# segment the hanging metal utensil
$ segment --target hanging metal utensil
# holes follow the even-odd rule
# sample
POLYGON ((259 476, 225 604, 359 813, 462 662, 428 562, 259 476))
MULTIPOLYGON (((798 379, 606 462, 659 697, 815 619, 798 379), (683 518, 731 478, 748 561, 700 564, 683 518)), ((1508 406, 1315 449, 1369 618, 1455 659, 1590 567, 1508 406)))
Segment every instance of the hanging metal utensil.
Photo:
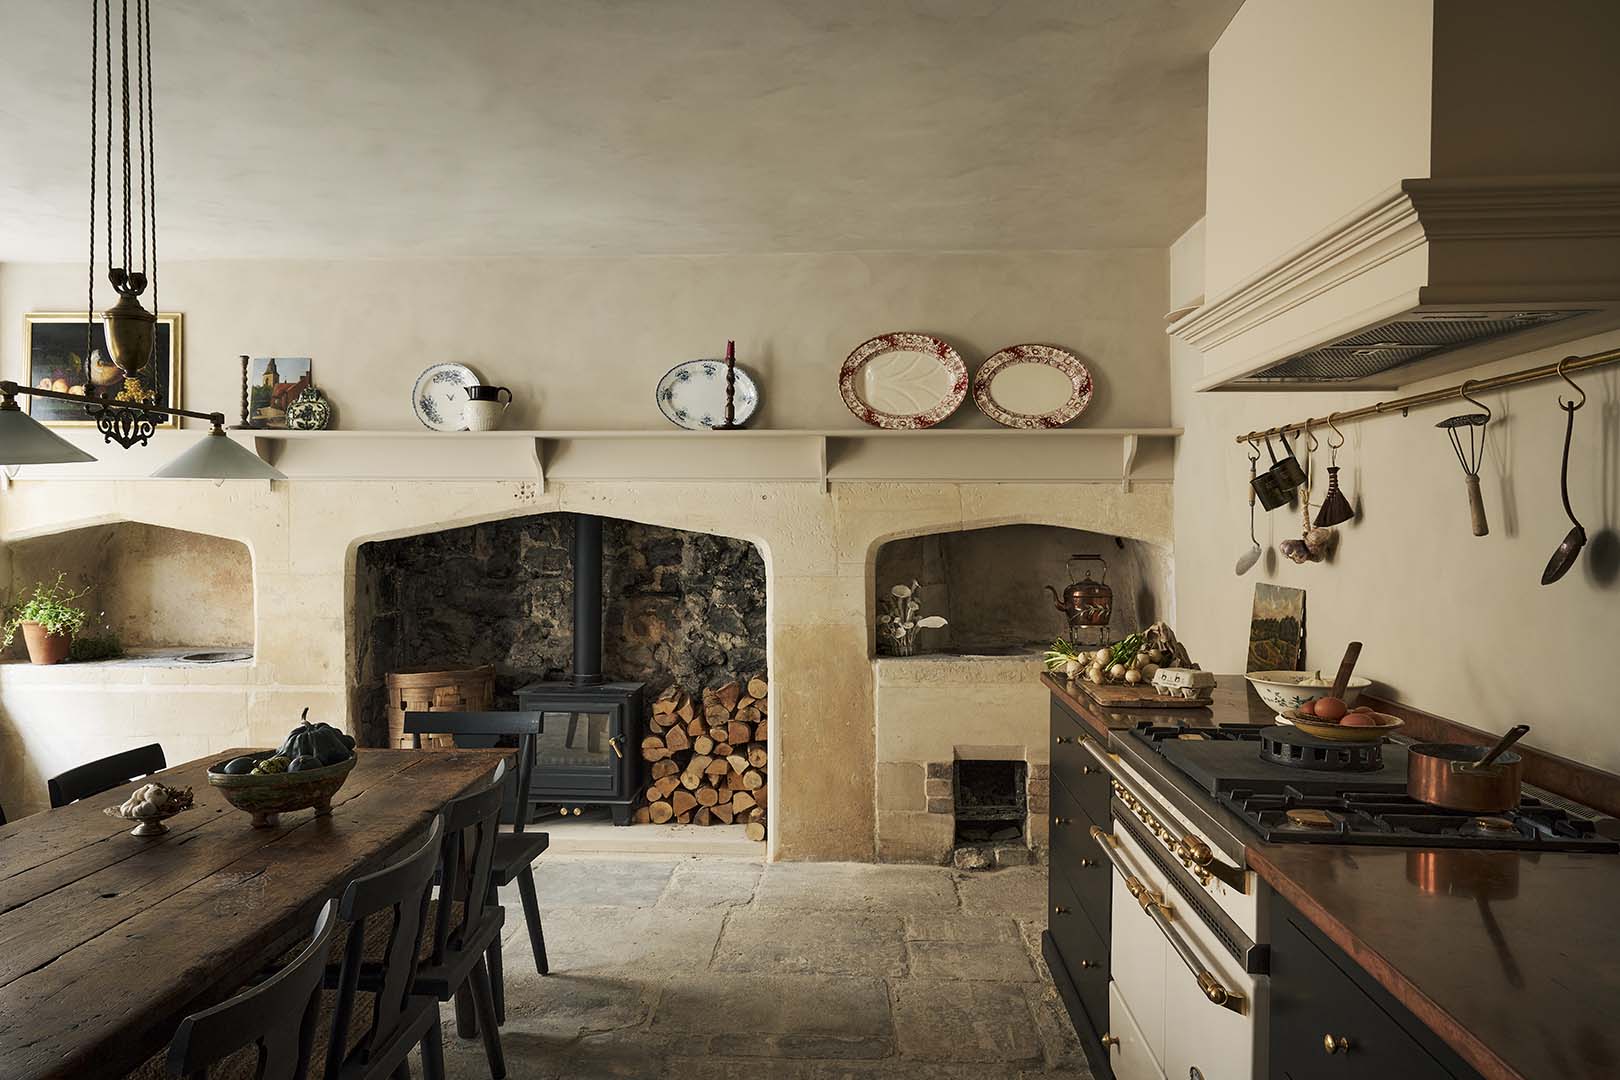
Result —
POLYGON ((1488 535, 1489 529, 1479 481, 1479 471, 1486 443, 1486 428, 1492 416, 1490 408, 1472 397, 1467 393, 1471 380, 1466 380, 1461 387, 1460 396, 1483 411, 1452 416, 1438 422, 1436 426, 1446 430, 1465 476, 1465 483, 1468 497, 1473 535, 1477 537, 1488 535), (1464 448, 1462 434, 1467 431, 1468 446, 1464 448))
POLYGON ((1327 490, 1314 522, 1317 527, 1323 528, 1336 526, 1354 518, 1355 512, 1348 500, 1340 491, 1338 477, 1337 450, 1344 445, 1345 439, 1334 423, 1337 413, 1330 413, 1327 420, 1330 433, 1326 439, 1330 452, 1330 464, 1327 469, 1328 477, 1327 490), (1334 435, 1338 435, 1338 441, 1334 442, 1334 435))
POLYGON ((1270 470, 1276 477, 1279 485, 1287 495, 1291 495, 1296 489, 1306 482, 1306 475, 1286 437, 1286 429, 1278 434, 1287 455, 1270 470))
POLYGON ((1568 469, 1573 430, 1574 413, 1586 404, 1586 393, 1562 371, 1567 358, 1558 363, 1557 374, 1581 395, 1578 401, 1566 402, 1560 393, 1558 403, 1566 412, 1566 431, 1561 468, 1561 493, 1564 509, 1573 526, 1550 559, 1541 577, 1541 584, 1548 585, 1561 579, 1574 563, 1587 540, 1585 530, 1573 513, 1568 494, 1568 469))
POLYGON ((1248 572, 1258 561, 1263 551, 1255 535, 1254 523, 1255 487, 1257 476, 1256 464, 1260 455, 1258 447, 1252 440, 1249 444, 1251 452, 1248 456, 1250 476, 1248 498, 1251 547, 1240 556, 1235 565, 1235 572, 1239 577, 1248 572))
POLYGON ((1287 504, 1292 488, 1284 488, 1277 475, 1280 465, 1268 436, 1266 440, 1266 449, 1271 458, 1272 467, 1251 479, 1251 488, 1258 497, 1260 503, 1268 512, 1287 504))

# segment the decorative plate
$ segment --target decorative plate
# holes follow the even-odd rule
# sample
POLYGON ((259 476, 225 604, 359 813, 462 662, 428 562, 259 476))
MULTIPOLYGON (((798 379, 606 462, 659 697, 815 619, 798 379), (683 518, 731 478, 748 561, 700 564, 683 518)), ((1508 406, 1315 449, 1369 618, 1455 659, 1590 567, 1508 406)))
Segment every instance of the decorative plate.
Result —
POLYGON ((1003 349, 989 357, 976 373, 973 388, 974 402, 984 414, 1003 426, 1021 429, 1043 429, 1060 427, 1076 418, 1086 409, 1093 395, 1093 381, 1086 366, 1069 352, 1048 345, 1022 344, 1003 349))
POLYGON ((466 426, 463 416, 466 397, 463 387, 480 384, 479 376, 465 365, 454 363, 439 363, 429 367, 421 373, 415 383, 412 399, 415 415, 428 428, 439 431, 465 430, 466 426))
MULTIPOLYGON (((726 360, 700 359, 683 362, 670 369, 658 382, 655 393, 658 407, 672 423, 689 430, 705 430, 724 423, 726 371, 726 360)), ((733 400, 734 423, 742 425, 755 413, 759 400, 758 388, 751 376, 739 365, 735 370, 736 375, 733 400)))
POLYGON ((299 393, 288 407, 286 415, 286 424, 289 429, 300 430, 324 430, 329 426, 331 419, 331 406, 316 387, 308 387, 299 393))
POLYGON ((866 424, 883 429, 928 429, 951 415, 964 401, 969 384, 965 364, 955 350, 944 341, 926 334, 899 332, 877 336, 861 344, 846 359, 840 373, 840 393, 848 409, 866 424))

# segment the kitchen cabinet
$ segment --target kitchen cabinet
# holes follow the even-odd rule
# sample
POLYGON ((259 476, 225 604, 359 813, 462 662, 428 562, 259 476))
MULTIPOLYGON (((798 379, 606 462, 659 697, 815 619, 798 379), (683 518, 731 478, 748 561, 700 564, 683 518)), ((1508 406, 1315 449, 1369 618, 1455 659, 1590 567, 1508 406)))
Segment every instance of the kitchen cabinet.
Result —
POLYGON ((1301 913, 1279 897, 1271 897, 1270 1074, 1273 1080, 1476 1080, 1478 1075, 1346 954, 1319 932, 1301 913))
POLYGON ((1098 745, 1082 720, 1054 697, 1051 706, 1050 854, 1048 928, 1042 939, 1042 951, 1095 1075, 1106 1079, 1110 1062, 1101 1038, 1110 1023, 1108 1007, 1111 870, 1089 830, 1094 826, 1110 829, 1108 779, 1085 744, 1098 745))
POLYGON ((1166 1075, 1158 1066, 1150 1044, 1143 1034, 1116 987, 1111 985, 1109 991, 1110 1032, 1109 1037, 1110 1062, 1115 1080, 1166 1080, 1166 1075))

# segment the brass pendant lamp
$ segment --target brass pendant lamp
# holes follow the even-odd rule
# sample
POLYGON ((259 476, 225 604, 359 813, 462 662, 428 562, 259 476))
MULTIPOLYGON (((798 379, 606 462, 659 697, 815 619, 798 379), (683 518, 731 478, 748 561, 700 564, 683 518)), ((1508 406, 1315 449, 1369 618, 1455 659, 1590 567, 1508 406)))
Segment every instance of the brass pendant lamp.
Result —
POLYGON ((79 403, 105 439, 127 449, 148 443, 161 416, 181 416, 209 420, 212 429, 200 441, 153 474, 158 477, 192 479, 286 479, 282 473, 224 434, 224 414, 193 411, 161 403, 156 389, 142 381, 155 353, 158 300, 155 152, 152 100, 150 0, 120 0, 116 41, 113 0, 91 0, 90 74, 89 267, 84 361, 88 368, 95 354, 96 301, 97 184, 104 173, 106 276, 119 298, 101 317, 108 356, 124 376, 117 397, 71 395, 0 380, 0 465, 55 464, 96 460, 20 411, 17 395, 47 397, 79 403), (105 143, 99 143, 102 104, 97 92, 105 73, 105 143), (114 133, 115 89, 121 102, 116 159, 114 133), (115 182, 121 198, 121 237, 115 227, 115 182), (152 311, 140 302, 150 284, 152 311), (105 146, 105 162, 98 170, 98 150, 105 146), (122 161, 121 180, 116 174, 115 161, 122 161))

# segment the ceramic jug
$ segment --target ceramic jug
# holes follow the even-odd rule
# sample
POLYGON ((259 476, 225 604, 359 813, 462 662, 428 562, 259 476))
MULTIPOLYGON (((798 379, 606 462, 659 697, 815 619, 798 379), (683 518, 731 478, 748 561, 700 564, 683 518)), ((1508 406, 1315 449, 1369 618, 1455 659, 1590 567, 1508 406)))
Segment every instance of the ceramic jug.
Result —
POLYGON ((481 385, 463 387, 469 399, 464 407, 464 418, 469 431, 489 431, 498 427, 502 417, 511 404, 513 396, 509 388, 481 385))

